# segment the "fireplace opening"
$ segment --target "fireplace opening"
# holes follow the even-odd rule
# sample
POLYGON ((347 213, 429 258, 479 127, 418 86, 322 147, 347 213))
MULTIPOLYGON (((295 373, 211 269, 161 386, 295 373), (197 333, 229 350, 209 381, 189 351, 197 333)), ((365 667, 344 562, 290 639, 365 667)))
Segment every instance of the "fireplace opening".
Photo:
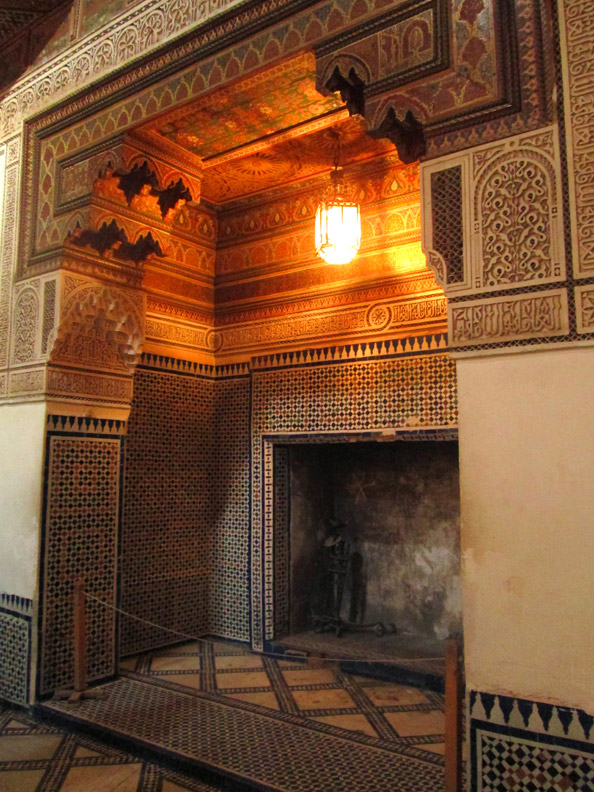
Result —
POLYGON ((357 442, 285 446, 288 464, 286 481, 288 488, 287 619, 279 638, 290 648, 330 648, 339 654, 375 651, 379 657, 405 652, 441 657, 444 638, 461 631, 460 554, 460 515, 458 445, 456 441, 397 441, 389 442, 357 442))

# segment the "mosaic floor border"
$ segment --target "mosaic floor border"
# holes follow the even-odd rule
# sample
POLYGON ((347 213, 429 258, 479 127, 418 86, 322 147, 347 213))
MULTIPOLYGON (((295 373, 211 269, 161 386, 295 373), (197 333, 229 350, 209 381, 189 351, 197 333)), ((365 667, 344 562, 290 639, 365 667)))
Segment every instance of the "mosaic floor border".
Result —
MULTIPOLYGON (((280 711, 276 712, 260 705, 245 701, 229 700, 217 692, 191 690, 183 685, 164 678, 147 677, 133 672, 126 672, 125 677, 172 690, 180 693, 205 699, 215 703, 220 703, 277 720, 365 745, 375 746, 387 751, 397 753, 410 758, 439 766, 443 766, 443 757, 408 747, 421 744, 442 741, 443 735, 430 735, 407 737, 398 736, 396 742, 393 735, 388 739, 375 738, 359 732, 349 732, 347 736, 344 729, 329 724, 313 721, 308 718, 337 714, 359 713, 361 709, 327 709, 305 710, 306 715, 280 711)), ((436 704, 430 703, 426 705, 395 706, 382 709, 392 712, 414 712, 435 709, 436 704)), ((329 686, 311 685, 307 688, 332 688, 329 686)), ((423 690, 424 695, 429 698, 431 693, 423 690)), ((235 689, 226 689, 224 693, 229 694, 235 689)), ((247 688, 242 688, 241 692, 248 692, 247 688)), ((254 692, 260 688, 253 688, 254 692)), ((440 701, 437 706, 442 706, 440 701)))
POLYGON ((73 711, 65 702, 45 702, 40 708, 48 716, 59 716, 71 723, 98 728, 113 736, 131 740, 145 748, 166 754, 245 782, 254 788, 282 792, 354 792, 432 792, 443 787, 443 758, 421 751, 404 739, 397 744, 338 729, 328 724, 315 724, 291 713, 270 711, 256 705, 232 700, 221 701, 221 695, 206 691, 177 690, 169 680, 137 679, 134 674, 102 686, 105 698, 85 701, 73 711))

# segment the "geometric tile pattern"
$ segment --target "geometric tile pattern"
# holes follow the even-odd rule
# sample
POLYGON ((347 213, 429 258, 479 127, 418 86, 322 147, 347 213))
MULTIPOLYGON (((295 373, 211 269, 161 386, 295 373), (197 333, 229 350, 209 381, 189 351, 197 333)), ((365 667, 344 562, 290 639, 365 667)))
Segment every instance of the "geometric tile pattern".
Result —
POLYGON ((294 658, 253 653, 238 643, 201 640, 126 659, 120 664, 124 673, 135 679, 144 679, 174 690, 208 691, 210 700, 227 702, 283 720, 289 715, 289 722, 306 723, 309 728, 338 735, 346 729, 348 739, 368 744, 382 744, 385 740, 390 746, 417 746, 416 756, 440 765, 439 754, 443 752, 444 695, 430 691, 342 672, 332 659, 313 668, 294 658))
POLYGON ((252 538, 251 552, 252 580, 252 645, 261 650, 264 641, 274 638, 274 508, 273 445, 294 440, 312 442, 337 442, 337 436, 365 432, 397 431, 402 432, 426 429, 453 430, 457 425, 456 383, 454 363, 446 353, 402 355, 392 358, 342 362, 256 371, 252 375, 252 538))
MULTIPOLYGON (((208 591, 211 565, 210 544, 217 477, 213 475, 214 453, 212 426, 214 381, 210 377, 181 375, 138 368, 134 378, 134 393, 126 440, 126 461, 124 475, 121 544, 121 608, 150 621, 192 634, 202 634, 208 630, 208 591)), ((122 653, 127 654, 179 640, 179 637, 122 616, 121 639, 122 653)))
POLYGON ((490 693, 471 690, 468 695, 469 703, 469 712, 471 719, 489 723, 502 727, 504 731, 511 728, 521 729, 550 738, 566 738, 584 743, 589 743, 594 746, 594 717, 583 710, 490 693))
MULTIPOLYGON (((159 361, 145 359, 135 372, 133 404, 127 432, 121 547, 121 609, 191 635, 213 634, 238 640, 250 641, 250 613, 260 612, 261 583, 257 520, 250 545, 250 507, 255 515, 260 507, 259 496, 250 500, 250 412, 253 430, 252 494, 259 492, 261 442, 263 433, 367 431, 395 427, 402 429, 451 428, 456 426, 456 396, 453 364, 444 353, 413 355, 409 352, 396 358, 350 361, 259 371, 249 376, 248 371, 200 370, 181 366, 158 371, 159 361), (321 395, 315 406, 307 394, 315 391, 321 395), (252 555, 252 600, 250 604, 250 551, 252 555)), ((121 642, 124 655, 175 642, 179 637, 122 616, 121 642)), ((276 593, 267 585, 270 618, 278 596, 278 618, 286 621, 288 588, 278 573, 276 593)), ((278 544, 280 571, 288 571, 278 544)))
POLYGON ((589 792, 594 786, 594 717, 583 711, 544 703, 481 692, 469 691, 471 758, 471 792, 498 792, 502 790, 543 790, 547 792, 589 792))
POLYGON ((31 623, 31 616, 26 616, 11 611, 4 607, 0 607, 0 698, 23 705, 28 703, 29 690, 31 623))
MULTIPOLYGON (((73 579, 82 576, 86 591, 100 599, 115 604, 116 594, 116 562, 121 460, 121 438, 90 435, 61 434, 48 431, 45 490, 42 603, 40 692, 44 693, 72 683, 73 665, 73 579)), ((114 674, 116 649, 114 612, 88 599, 86 607, 88 675, 90 681, 114 674)))
POLYGON ((213 426, 214 466, 210 478, 217 483, 211 532, 212 574, 209 595, 209 633, 237 640, 249 640, 249 587, 245 561, 249 553, 250 486, 250 380, 248 376, 217 379, 214 384, 214 397, 215 401, 213 426))
POLYGON ((0 702, 0 788, 5 792, 107 792, 114 790, 124 792, 211 792, 219 787, 152 764, 128 753, 85 736, 39 722, 21 710, 13 710, 0 702))
MULTIPOLYGON (((373 790, 377 792, 433 792, 443 786, 443 769, 441 757, 430 751, 422 751, 411 741, 393 741, 347 731, 328 724, 319 724, 295 714, 268 709, 213 692, 197 690, 136 675, 104 685, 105 698, 85 701, 74 712, 61 702, 54 701, 41 705, 45 711, 67 713, 69 721, 96 725, 111 732, 141 740, 152 747, 171 750, 185 759, 197 759, 203 766, 263 785, 266 789, 290 792, 351 792, 355 790, 373 790)), ((232 676, 237 671, 229 669, 216 677, 232 676)), ((334 689, 322 690, 318 694, 337 693, 334 689)), ((303 693, 295 685, 293 696, 303 693)), ((315 708, 320 712, 328 711, 319 705, 315 708)))
POLYGON ((561 792, 568 789, 574 792, 590 792, 594 787, 594 756, 578 751, 556 749, 552 746, 545 746, 535 741, 507 738, 501 736, 481 735, 480 744, 481 779, 476 789, 482 792, 499 792, 503 790, 520 790, 544 792, 561 792))
POLYGON ((289 449, 278 445, 273 448, 274 480, 274 488, 273 492, 274 502, 274 536, 275 544, 274 589, 275 635, 280 636, 288 634, 290 627, 290 617, 289 613, 290 601, 290 484, 289 449))

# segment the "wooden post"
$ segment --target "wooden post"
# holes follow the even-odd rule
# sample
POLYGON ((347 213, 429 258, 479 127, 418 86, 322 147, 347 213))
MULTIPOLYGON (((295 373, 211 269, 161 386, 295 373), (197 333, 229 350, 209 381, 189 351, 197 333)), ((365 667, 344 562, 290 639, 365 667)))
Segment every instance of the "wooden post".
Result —
POLYGON ((445 670, 445 784, 446 792, 460 792, 462 777, 462 684, 461 661, 461 648, 459 639, 454 637, 449 639, 446 645, 445 670))
POLYGON ((74 685, 72 690, 56 690, 54 694, 56 699, 66 699, 71 704, 79 704, 84 698, 100 698, 104 695, 101 689, 87 690, 87 663, 86 640, 86 621, 84 579, 78 577, 74 582, 73 611, 74 643, 74 685))
POLYGON ((81 693, 86 690, 86 628, 85 603, 84 580, 81 578, 77 578, 74 583, 74 692, 81 693))

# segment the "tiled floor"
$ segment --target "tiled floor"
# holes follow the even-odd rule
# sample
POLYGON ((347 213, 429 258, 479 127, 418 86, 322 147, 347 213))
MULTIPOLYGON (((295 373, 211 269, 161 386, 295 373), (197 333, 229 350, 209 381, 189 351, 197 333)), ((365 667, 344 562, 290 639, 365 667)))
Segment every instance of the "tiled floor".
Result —
POLYGON ((74 707, 62 701, 48 702, 42 707, 46 714, 69 718, 71 733, 31 721, 21 713, 0 712, 0 791, 5 792, 175 792, 182 790, 209 792, 219 787, 170 771, 81 735, 84 729, 93 728, 103 735, 133 740, 142 747, 184 762, 184 770, 201 768, 243 781, 252 788, 296 792, 431 792, 443 788, 443 697, 436 693, 344 673, 334 666, 312 667, 296 661, 262 656, 248 652, 240 643, 197 642, 124 660, 121 679, 103 686, 104 698, 88 700, 74 707))
POLYGON ((149 677, 156 682, 186 686, 277 712, 293 713, 311 721, 397 743, 405 741, 433 754, 443 754, 444 700, 442 694, 344 673, 332 662, 313 669, 303 662, 273 658, 251 653, 239 644, 212 641, 187 643, 181 646, 128 659, 122 662, 122 671, 136 678, 149 677))
POLYGON ((155 765, 91 739, 37 722, 22 710, 12 709, 0 702, 0 792, 213 792, 216 787, 155 765))

